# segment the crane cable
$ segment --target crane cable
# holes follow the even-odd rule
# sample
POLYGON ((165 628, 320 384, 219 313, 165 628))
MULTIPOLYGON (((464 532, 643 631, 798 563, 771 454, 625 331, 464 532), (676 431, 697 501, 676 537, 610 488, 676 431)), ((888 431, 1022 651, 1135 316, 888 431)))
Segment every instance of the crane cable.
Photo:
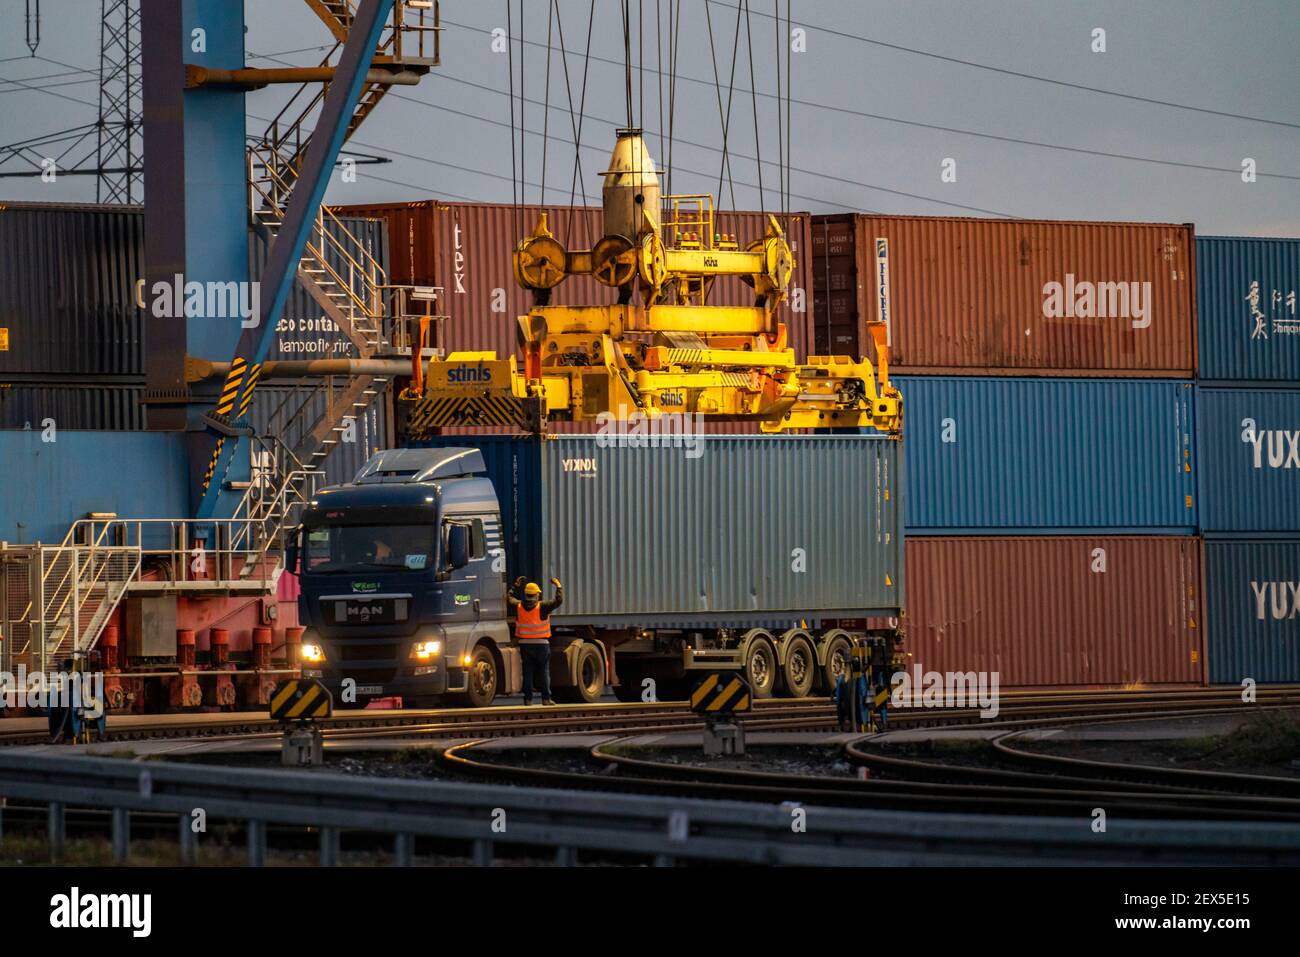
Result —
POLYGON ((513 65, 513 31, 512 0, 505 0, 506 9, 507 31, 506 35, 510 125, 510 145, 513 219, 516 234, 519 230, 519 171, 516 165, 514 72, 513 65))
POLYGON ((670 0, 669 15, 669 97, 668 120, 668 145, 667 162, 668 174, 667 193, 673 195, 673 183, 674 165, 673 161, 675 104, 679 35, 681 28, 681 0, 676 0, 675 14, 670 0))
POLYGON ((717 54, 713 36, 710 7, 710 0, 705 0, 705 8, 707 28, 722 135, 722 155, 720 167, 718 191, 719 203, 722 198, 724 175, 728 184, 731 197, 731 209, 736 209, 736 203, 728 147, 728 130, 734 90, 734 79, 739 39, 739 28, 742 9, 737 7, 736 27, 733 42, 732 62, 726 110, 724 115, 721 93, 721 86, 717 62, 717 54))
POLYGON ((632 75, 631 58, 630 19, 629 0, 624 0, 621 6, 622 16, 625 77, 626 121, 626 128, 630 129, 634 127, 633 111, 632 75))
MULTIPOLYGON (((792 0, 786 0, 786 29, 784 37, 784 43, 786 55, 786 114, 785 133, 786 139, 785 160, 787 167, 785 176, 786 190, 784 208, 788 220, 791 206, 790 199, 792 191, 792 117, 791 113, 792 93, 792 23, 791 8, 792 0)), ((778 110, 781 105, 778 98, 778 110)))
MULTIPOLYGON (((559 0, 553 0, 555 11, 557 33, 559 41, 566 96, 571 130, 575 149, 573 176, 569 206, 574 207, 576 187, 582 187, 583 205, 587 205, 585 190, 581 172, 580 117, 575 111, 572 94, 572 82, 569 74, 566 43, 564 39, 562 13, 559 8, 559 0)), ((569 246, 572 236, 575 216, 569 214, 566 223, 564 246, 569 246)), ((591 13, 594 17, 594 1, 591 13)), ((586 78, 584 71, 584 90, 586 78)), ((549 101, 546 106, 549 112, 549 101)))
POLYGON ((547 165, 547 148, 549 140, 550 88, 552 53, 552 29, 556 0, 552 0, 548 6, 546 66, 544 87, 543 130, 540 194, 540 204, 545 206, 545 196, 547 165))
POLYGON ((749 65, 751 88, 751 99, 753 115, 758 183, 759 205, 761 213, 765 214, 765 197, 763 181, 763 169, 761 151, 761 137, 758 116, 753 49, 753 43, 749 5, 749 0, 742 0, 745 12, 745 19, 747 43, 747 57, 749 65))
MULTIPOLYGON (((583 78, 574 136, 575 160, 571 183, 570 206, 574 205, 575 195, 580 184, 581 160, 581 134, 585 112, 585 103, 589 66, 591 58, 591 44, 594 21, 595 0, 591 0, 588 22, 588 27, 584 57, 583 78)), ((570 217, 569 232, 566 238, 566 245, 571 237, 573 217, 570 217)), ((584 207, 587 203, 585 184, 581 185, 584 207)), ((571 123, 574 119, 571 92, 569 102, 571 123)), ((561 44, 563 42, 561 25, 561 44)))

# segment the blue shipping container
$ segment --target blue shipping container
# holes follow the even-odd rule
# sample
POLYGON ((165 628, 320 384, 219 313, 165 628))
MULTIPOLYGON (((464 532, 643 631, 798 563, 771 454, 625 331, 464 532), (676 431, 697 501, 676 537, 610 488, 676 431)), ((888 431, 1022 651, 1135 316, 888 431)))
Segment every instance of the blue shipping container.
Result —
POLYGON ((904 397, 908 494, 906 521, 908 534, 1128 532, 1150 534, 1192 534, 1197 524, 1192 456, 1194 391, 1191 383, 1179 380, 1105 380, 1052 378, 929 377, 895 376, 904 397))
POLYGON ((1282 389, 1216 388, 1197 387, 1197 468, 1202 529, 1208 533, 1247 532, 1256 537, 1268 537, 1271 532, 1289 538, 1300 532, 1300 391, 1282 389))
POLYGON ((1300 239, 1269 239, 1238 237, 1197 237, 1196 248, 1199 372, 1202 381, 1268 381, 1300 387, 1300 264, 1300 239))
POLYGON ((1281 542, 1205 541, 1205 563, 1207 612, 1207 656, 1211 683, 1239 683, 1247 677, 1257 682, 1300 682, 1300 540, 1281 542))
POLYGON ((19 476, 17 480, 4 481, 0 502, 0 539, 17 544, 61 542, 75 520, 84 518, 88 512, 114 512, 123 518, 173 518, 187 516, 189 490, 184 432, 103 432, 55 430, 0 431, 0 461, 6 475, 19 476))

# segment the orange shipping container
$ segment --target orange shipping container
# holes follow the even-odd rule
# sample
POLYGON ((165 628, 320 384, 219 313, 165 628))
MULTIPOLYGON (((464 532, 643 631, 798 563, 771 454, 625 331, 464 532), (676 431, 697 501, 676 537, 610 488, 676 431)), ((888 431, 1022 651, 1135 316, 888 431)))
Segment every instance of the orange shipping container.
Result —
POLYGON ((1187 378, 1195 375, 1196 333, 1193 228, 1189 225, 1011 220, 841 214, 813 217, 815 348, 843 351, 851 329, 860 353, 863 321, 883 318, 889 323, 891 364, 895 371, 924 374, 1165 376, 1187 378))
POLYGON ((1202 610, 1201 548, 1198 538, 1117 536, 953 537, 935 538, 908 536, 905 544, 907 604, 906 633, 909 669, 944 672, 998 672, 1001 687, 1032 686, 1202 684, 1205 679, 1202 610))
MULTIPOLYGON (((532 296, 514 280, 512 255, 518 241, 532 232, 540 211, 548 212, 548 228, 568 249, 589 249, 600 237, 600 208, 590 207, 449 203, 431 201, 338 207, 335 211, 341 215, 383 218, 388 224, 392 283, 443 286, 440 311, 449 317, 443 327, 441 345, 447 352, 493 350, 502 355, 516 352, 516 318, 530 310, 532 296)), ((812 270, 811 215, 797 212, 788 217, 787 237, 796 261, 790 297, 780 310, 780 320, 787 325, 790 341, 800 360, 809 353, 812 336, 812 299, 808 286, 812 270)), ((594 304, 614 302, 617 294, 590 277, 569 277, 552 292, 552 304, 594 304)), ((717 231, 735 234, 741 246, 764 235, 766 215, 759 212, 719 212, 717 231)), ((710 304, 752 305, 753 290, 734 277, 718 280, 709 298, 710 304)))

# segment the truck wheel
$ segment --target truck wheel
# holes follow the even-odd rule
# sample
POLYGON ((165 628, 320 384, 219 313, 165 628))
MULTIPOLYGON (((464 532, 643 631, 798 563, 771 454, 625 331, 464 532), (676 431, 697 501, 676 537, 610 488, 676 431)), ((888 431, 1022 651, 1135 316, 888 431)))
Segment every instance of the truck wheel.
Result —
POLYGON ((806 697, 810 694, 817 676, 817 666, 815 654, 809 640, 801 636, 795 636, 789 640, 786 650, 786 659, 782 668, 782 673, 785 691, 788 696, 798 698, 806 697))
POLYGON ((748 643, 745 655, 745 667, 746 677, 751 687, 754 698, 771 698, 776 683, 777 669, 777 661, 774 648, 770 642, 763 638, 753 638, 748 643))
POLYGON ((590 643, 583 642, 578 650, 575 666, 577 685, 572 687, 562 687, 554 689, 555 699, 568 703, 593 703, 599 700, 603 694, 605 686, 604 673, 604 661, 598 649, 590 643))
POLYGON ((843 637, 838 637, 831 640, 826 652, 825 661, 821 674, 822 690, 826 695, 833 694, 837 678, 842 674, 848 675, 851 663, 851 647, 847 639, 843 637))
POLYGON ((475 649, 468 669, 467 680, 467 690, 463 698, 471 707, 486 707, 492 703, 496 695, 498 684, 498 671, 495 659, 490 649, 481 645, 475 649))

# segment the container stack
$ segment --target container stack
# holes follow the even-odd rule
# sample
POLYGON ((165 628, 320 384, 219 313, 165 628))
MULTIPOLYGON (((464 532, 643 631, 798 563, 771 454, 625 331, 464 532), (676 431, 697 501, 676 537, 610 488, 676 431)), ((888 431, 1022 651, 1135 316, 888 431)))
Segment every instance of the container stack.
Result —
MULTIPOLYGON (((144 214, 141 206, 32 203, 4 203, 0 211, 0 313, 0 430, 42 430, 49 421, 61 432, 139 432, 145 430, 145 310, 150 294, 144 288, 144 214)), ((300 283, 294 283, 268 359, 348 358, 356 351, 300 283)), ((254 428, 264 430, 300 411, 298 419, 311 423, 325 411, 325 396, 313 387, 315 382, 263 379, 251 410, 254 428)), ((335 483, 349 480, 375 449, 388 446, 386 398, 371 404, 359 417, 356 443, 340 443, 325 461, 326 478, 335 483)), ((387 260, 386 224, 374 219, 348 218, 342 224, 381 264, 387 260)), ((258 281, 267 255, 266 243, 249 233, 250 276, 258 281)), ((348 264, 337 261, 336 268, 346 275, 348 264)), ((223 362, 230 357, 201 356, 223 362)))
POLYGON ((1213 683, 1300 682, 1300 317, 1296 302, 1300 287, 1300 240, 1205 237, 1197 239, 1200 374, 1197 399, 1200 497, 1206 585, 1208 678, 1213 683))
POLYGON ((1204 681, 1200 551, 1193 449, 1195 349, 1192 228, 1184 225, 1009 221, 839 214, 813 218, 815 348, 837 354, 867 354, 864 321, 883 320, 888 326, 892 371, 904 395, 906 432, 907 638, 913 666, 926 671, 997 672, 1002 686, 1193 684, 1204 681))

